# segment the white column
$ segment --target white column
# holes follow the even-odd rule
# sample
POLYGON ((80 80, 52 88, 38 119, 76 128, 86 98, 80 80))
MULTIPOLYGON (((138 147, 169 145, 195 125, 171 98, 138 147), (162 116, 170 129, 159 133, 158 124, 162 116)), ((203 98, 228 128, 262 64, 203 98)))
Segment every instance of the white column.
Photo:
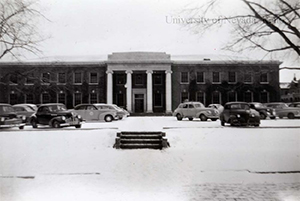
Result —
POLYGON ((170 70, 168 70, 164 73, 166 73, 166 113, 172 113, 172 90, 171 85, 172 87, 171 79, 171 75, 172 71, 170 70))
POLYGON ((152 96, 153 98, 152 82, 152 75, 153 71, 152 70, 148 70, 146 71, 147 75, 147 113, 153 113, 153 100, 152 96))
POLYGON ((112 104, 113 103, 112 99, 113 101, 113 72, 112 70, 108 70, 106 71, 107 75, 107 102, 108 104, 112 104))
POLYGON ((127 70, 126 72, 127 76, 126 91, 126 96, 127 110, 128 112, 132 112, 132 74, 133 72, 131 70, 127 70))

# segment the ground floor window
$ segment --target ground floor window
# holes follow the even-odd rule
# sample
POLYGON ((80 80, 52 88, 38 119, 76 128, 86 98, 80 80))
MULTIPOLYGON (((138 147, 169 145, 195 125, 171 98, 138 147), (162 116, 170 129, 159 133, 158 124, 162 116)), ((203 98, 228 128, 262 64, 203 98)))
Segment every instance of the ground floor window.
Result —
POLYGON ((59 93, 58 96, 58 103, 66 104, 66 94, 64 93, 59 93))
POLYGON ((236 98, 237 95, 235 91, 231 91, 227 93, 228 101, 229 102, 235 102, 237 97, 236 98))
POLYGON ((269 101, 269 93, 266 91, 262 91, 260 95, 260 100, 261 98, 260 102, 263 103, 268 103, 269 101))
POLYGON ((185 102, 189 100, 189 93, 187 92, 181 92, 181 103, 185 102))
POLYGON ((34 95, 32 94, 26 94, 25 97, 25 103, 34 103, 34 95))
POLYGON ((74 106, 75 106, 82 103, 82 93, 78 92, 74 94, 74 106))
POLYGON ((12 105, 19 103, 18 102, 18 98, 17 94, 13 93, 10 93, 9 99, 9 103, 12 105))
POLYGON ((89 99, 91 99, 89 101, 91 104, 98 103, 98 94, 96 93, 90 93, 89 99))
POLYGON ((244 94, 244 101, 247 102, 253 102, 253 93, 250 91, 246 91, 244 94))
POLYGON ((215 104, 221 104, 221 93, 218 91, 214 91, 212 94, 212 103, 215 104))
POLYGON ((198 91, 196 94, 196 101, 203 103, 205 106, 205 93, 201 91, 198 91))
POLYGON ((42 104, 46 103, 50 103, 50 97, 49 93, 45 92, 41 94, 41 102, 42 104))

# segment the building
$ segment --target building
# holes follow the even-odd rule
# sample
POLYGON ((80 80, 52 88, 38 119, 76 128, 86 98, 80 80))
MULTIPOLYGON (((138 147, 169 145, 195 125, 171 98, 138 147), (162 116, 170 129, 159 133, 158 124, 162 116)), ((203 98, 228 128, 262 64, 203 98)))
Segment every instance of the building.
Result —
POLYGON ((133 113, 170 113, 182 102, 186 100, 193 100, 202 102, 206 105, 213 103, 225 104, 230 101, 243 101, 272 102, 280 100, 279 74, 280 61, 248 61, 230 60, 226 61, 200 60, 172 60, 170 55, 162 52, 126 52, 122 53, 111 53, 106 61, 88 62, 28 62, 20 63, 14 62, 0 63, 0 102, 13 104, 20 103, 32 103, 36 104, 54 102, 58 102, 66 104, 68 108, 72 108, 76 105, 82 103, 95 103, 100 102, 115 103, 133 113))

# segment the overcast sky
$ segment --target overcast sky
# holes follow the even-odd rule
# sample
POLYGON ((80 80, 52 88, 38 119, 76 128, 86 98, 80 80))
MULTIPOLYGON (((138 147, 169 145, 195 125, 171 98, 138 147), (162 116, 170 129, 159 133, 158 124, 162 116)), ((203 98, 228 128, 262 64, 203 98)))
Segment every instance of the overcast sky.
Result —
MULTIPOLYGON (((179 17, 185 17, 179 12, 188 6, 195 5, 197 1, 187 0, 176 1, 174 0, 145 0, 141 1, 135 0, 40 0, 40 6, 43 10, 44 15, 51 21, 49 22, 43 20, 39 26, 42 34, 50 38, 41 44, 41 49, 44 54, 40 57, 60 58, 82 58, 86 56, 90 56, 102 58, 107 55, 113 52, 142 51, 154 51, 165 52, 172 55, 216 55, 216 59, 221 55, 229 55, 231 59, 237 56, 247 59, 261 59, 266 55, 258 51, 250 53, 238 54, 234 54, 222 51, 221 48, 230 37, 229 33, 224 30, 211 32, 203 36, 191 33, 179 23, 173 23, 172 19, 179 17)), ((237 0, 228 0, 222 9, 231 12, 237 9, 243 9, 237 0)), ((300 70, 298 71, 281 71, 281 81, 289 81, 293 78, 293 74, 297 72, 297 78, 300 78, 300 70)), ((284 65, 300 66, 293 61, 285 61, 284 65)), ((34 58, 34 55, 28 55, 27 60, 34 58)), ((271 58, 283 61, 282 58, 271 58)), ((218 17, 216 13, 214 17, 218 17)))

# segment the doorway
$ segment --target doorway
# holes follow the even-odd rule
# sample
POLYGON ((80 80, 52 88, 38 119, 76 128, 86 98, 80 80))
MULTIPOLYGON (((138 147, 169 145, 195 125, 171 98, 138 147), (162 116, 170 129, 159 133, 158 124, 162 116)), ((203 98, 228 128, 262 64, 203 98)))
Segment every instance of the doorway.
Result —
POLYGON ((144 94, 135 94, 134 98, 135 100, 135 113, 143 113, 144 111, 144 94))

